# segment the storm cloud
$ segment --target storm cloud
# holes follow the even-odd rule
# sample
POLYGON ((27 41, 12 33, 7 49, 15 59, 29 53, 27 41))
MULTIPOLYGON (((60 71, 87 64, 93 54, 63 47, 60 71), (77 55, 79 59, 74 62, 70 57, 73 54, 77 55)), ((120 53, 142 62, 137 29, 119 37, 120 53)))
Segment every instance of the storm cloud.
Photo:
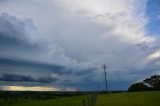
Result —
POLYGON ((55 80, 53 79, 48 77, 44 78, 35 79, 30 77, 31 76, 23 76, 19 75, 7 74, 2 74, 0 78, 1 81, 16 81, 29 82, 36 82, 47 83, 51 83, 51 82, 55 80))
POLYGON ((134 0, 99 0, 95 1, 91 0, 59 0, 30 0, 26 1, 16 0, 10 1, 8 0, 4 1, 0 1, 0 80, 8 82, 2 85, 13 85, 9 82, 23 82, 19 85, 25 85, 29 86, 28 82, 37 82, 38 86, 48 83, 53 86, 64 89, 69 87, 79 90, 94 90, 99 84, 101 89, 103 89, 103 71, 100 66, 104 64, 108 65, 108 73, 109 89, 127 89, 127 86, 132 83, 145 77, 155 73, 159 73, 159 63, 160 51, 158 46, 159 44, 159 38, 154 36, 148 35, 146 31, 146 27, 149 21, 146 15, 146 10, 147 0, 136 1, 134 0))

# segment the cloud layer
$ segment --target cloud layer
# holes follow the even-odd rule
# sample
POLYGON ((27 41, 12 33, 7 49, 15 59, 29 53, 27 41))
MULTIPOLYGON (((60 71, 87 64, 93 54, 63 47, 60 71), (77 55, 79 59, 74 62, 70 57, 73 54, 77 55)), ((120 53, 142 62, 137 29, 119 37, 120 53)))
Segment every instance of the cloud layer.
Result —
POLYGON ((151 74, 159 72, 159 50, 158 43, 159 39, 150 35, 147 35, 146 30, 146 26, 149 21, 146 15, 146 8, 147 0, 136 1, 134 0, 94 0, 96 1, 90 0, 52 0, 42 1, 44 0, 12 1, 7 0, 0 2, 0 50, 1 48, 0 57, 0 68, 1 80, 5 81, 36 82, 44 83, 45 82, 50 83, 61 88, 73 88, 81 90, 93 90, 99 85, 103 90, 103 71, 101 68, 101 64, 107 64, 109 67, 108 71, 109 87, 111 89, 127 89, 126 87, 133 82, 151 74), (119 87, 114 85, 119 84, 119 87))

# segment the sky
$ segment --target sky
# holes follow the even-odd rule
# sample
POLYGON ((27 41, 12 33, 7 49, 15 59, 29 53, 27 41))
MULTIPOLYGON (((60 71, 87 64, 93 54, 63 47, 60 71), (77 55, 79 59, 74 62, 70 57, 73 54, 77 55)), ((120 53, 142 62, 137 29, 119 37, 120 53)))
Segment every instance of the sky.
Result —
POLYGON ((25 90, 42 91, 40 90, 49 91, 68 91, 101 90, 105 90, 104 72, 101 65, 107 65, 107 72, 108 90, 127 90, 130 85, 136 82, 138 82, 154 74, 160 74, 160 48, 159 44, 160 40, 159 36, 160 34, 160 1, 158 0, 0 0, 0 90, 25 90))

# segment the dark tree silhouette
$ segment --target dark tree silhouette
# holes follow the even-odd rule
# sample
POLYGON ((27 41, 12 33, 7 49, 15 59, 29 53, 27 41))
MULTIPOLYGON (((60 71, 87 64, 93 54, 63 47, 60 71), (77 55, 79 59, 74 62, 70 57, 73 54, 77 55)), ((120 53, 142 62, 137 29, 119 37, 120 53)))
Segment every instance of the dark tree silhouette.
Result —
POLYGON ((137 91, 147 91, 148 90, 148 86, 141 82, 137 83, 136 83, 130 86, 128 90, 128 91, 132 92, 137 91))
POLYGON ((144 80, 142 81, 152 87, 154 90, 160 90, 160 75, 155 75, 151 76, 151 77, 144 80))
POLYGON ((148 78, 147 78, 141 82, 136 83, 131 85, 128 90, 129 91, 133 92, 134 91, 145 91, 156 90, 160 90, 160 75, 154 75, 152 76, 148 78))

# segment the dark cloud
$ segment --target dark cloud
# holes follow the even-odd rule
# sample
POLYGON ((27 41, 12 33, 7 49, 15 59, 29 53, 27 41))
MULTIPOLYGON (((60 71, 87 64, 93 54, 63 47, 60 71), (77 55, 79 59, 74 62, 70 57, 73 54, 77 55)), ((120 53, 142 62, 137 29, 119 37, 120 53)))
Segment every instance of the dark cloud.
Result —
POLYGON ((92 87, 93 88, 89 90, 95 90, 97 87, 98 83, 94 81, 93 80, 93 74, 95 70, 96 69, 92 69, 82 70, 78 71, 73 69, 69 69, 63 66, 54 65, 50 64, 37 62, 29 61, 24 60, 15 58, 7 57, 9 58, 1 57, 0 58, 0 77, 1 85, 16 85, 14 84, 21 86, 21 85, 26 86, 34 86, 39 85, 41 86, 50 85, 62 88, 64 88, 64 89, 68 87, 77 88, 80 90, 84 90, 88 89, 92 87), (52 76, 52 74, 55 74, 55 76, 52 76), (83 79, 80 78, 83 77, 83 79), (25 72, 24 70, 25 68, 25 72))
POLYGON ((29 38, 28 40, 27 35, 28 37, 27 33, 28 35, 27 30, 29 29, 25 29, 29 26, 33 27, 32 28, 36 27, 33 25, 33 23, 31 19, 24 19, 26 20, 19 19, 6 13, 2 13, 0 16, 0 43, 4 45, 5 43, 6 45, 9 44, 7 45, 12 44, 10 45, 17 44, 21 44, 19 43, 23 44, 27 42, 28 42, 29 38))
POLYGON ((0 65, 4 65, 15 66, 19 67, 17 66, 26 67, 36 68, 43 69, 47 69, 51 71, 52 72, 56 71, 57 69, 57 73, 60 72, 58 73, 63 73, 61 71, 65 70, 65 67, 63 66, 54 65, 45 63, 30 61, 28 61, 15 58, 9 58, 11 57, 7 58, 4 58, 0 57, 0 65))
MULTIPOLYGON (((68 70, 63 66, 54 65, 45 63, 38 62, 32 61, 22 60, 22 59, 7 57, 9 58, 0 57, 0 74, 5 74, 5 73, 17 75, 26 76, 28 77, 25 77, 29 79, 31 78, 27 76, 32 76, 35 79, 39 78, 39 81, 44 82, 45 82, 46 79, 50 80, 50 78, 53 72, 54 73, 59 74, 59 75, 63 73, 65 75, 70 74, 69 70, 68 70)), ((54 79, 56 78, 51 78, 54 79)))
MULTIPOLYGON (((82 76, 85 77, 87 77, 80 81, 85 82, 91 82, 93 74, 96 69, 87 69, 78 71, 73 69, 69 69, 64 66, 54 65, 45 63, 30 61, 28 61, 20 59, 10 58, 12 57, 5 58, 0 57, 0 76, 1 74, 0 80, 3 81, 20 81, 33 82, 52 83, 50 82, 59 83, 70 83, 76 82, 77 84, 80 83, 79 80, 76 81, 75 77, 77 77, 77 79, 81 78, 82 76), (52 74, 54 74, 57 76, 52 76, 52 74), (75 81, 71 81, 74 79, 75 79, 75 81), (63 80, 61 80, 62 78, 63 80), (64 76, 64 79, 63 78, 64 76)), ((76 85, 75 83, 73 84, 76 85)))
POLYGON ((16 67, 29 68, 33 71, 37 68, 39 71, 37 72, 41 72, 43 73, 44 71, 44 74, 46 70, 49 70, 45 73, 49 72, 52 73, 56 73, 60 75, 64 74, 65 75, 70 74, 79 75, 94 74, 92 73, 96 70, 95 68, 87 69, 80 71, 75 71, 77 70, 67 68, 64 66, 49 64, 40 62, 32 61, 23 60, 18 58, 14 58, 8 57, 9 58, 1 57, 0 58, 0 68, 5 67, 11 67, 6 69, 9 71, 10 71, 14 70, 9 68, 13 67, 16 66, 16 67))
POLYGON ((56 81, 56 79, 49 77, 42 77, 37 79, 33 78, 30 76, 17 75, 11 74, 2 74, 0 77, 0 81, 16 81, 20 82, 18 81, 23 82, 35 82, 46 83, 50 83, 54 81, 56 81))

